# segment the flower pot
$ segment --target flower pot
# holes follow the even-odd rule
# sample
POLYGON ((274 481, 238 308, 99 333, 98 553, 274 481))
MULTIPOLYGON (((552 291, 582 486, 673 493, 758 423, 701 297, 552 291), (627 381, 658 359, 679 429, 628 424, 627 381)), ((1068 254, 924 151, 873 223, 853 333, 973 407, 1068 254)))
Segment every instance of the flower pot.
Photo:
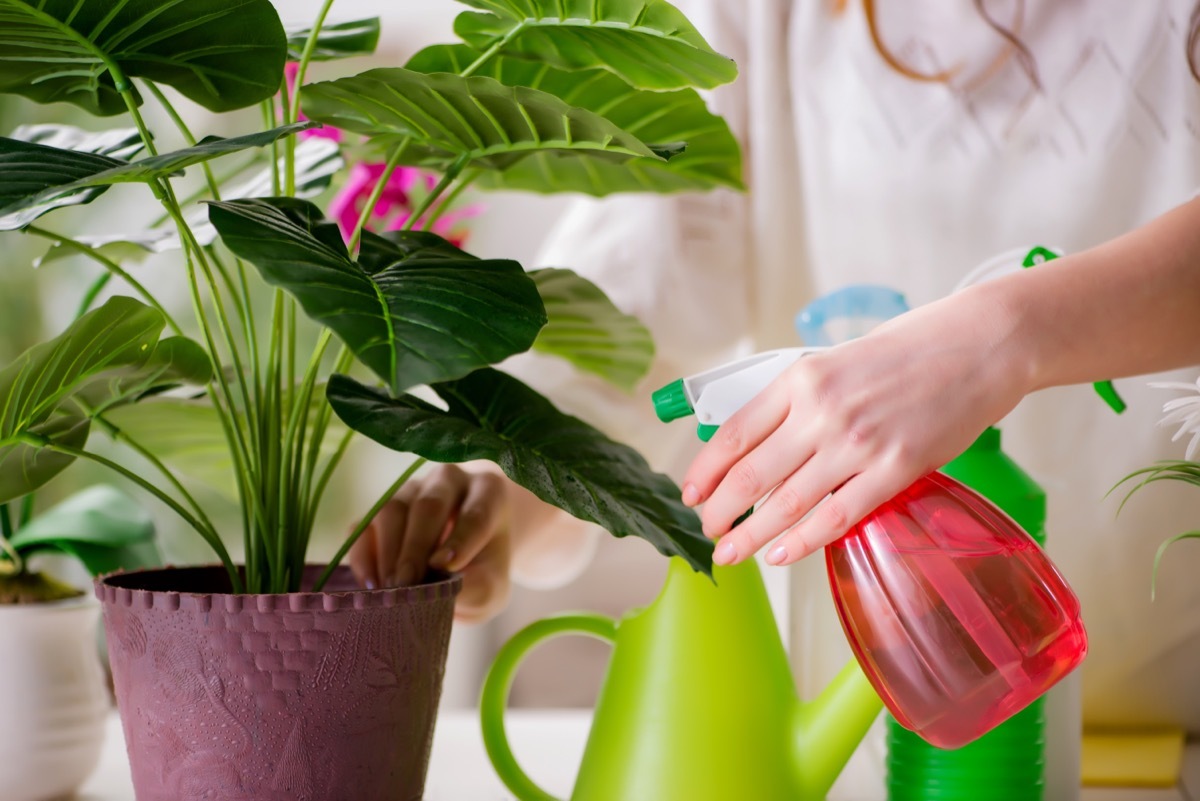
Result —
POLYGON ((97 648, 96 627, 100 607, 89 597, 56 602, 0 606, 0 688, 4 688, 0 709, 0 795, 7 801, 45 801, 70 795, 97 766, 103 740, 105 719, 110 706, 97 648))
MULTIPOLYGON (((269 595, 234 595, 221 567, 202 567, 143 571, 105 576, 95 583, 102 604, 117 697, 138 801, 205 799, 220 801, 417 801, 422 795, 460 577, 440 577, 416 587, 357 591, 348 569, 340 567, 324 591, 269 595)), ((309 587, 318 568, 309 567, 309 587)))

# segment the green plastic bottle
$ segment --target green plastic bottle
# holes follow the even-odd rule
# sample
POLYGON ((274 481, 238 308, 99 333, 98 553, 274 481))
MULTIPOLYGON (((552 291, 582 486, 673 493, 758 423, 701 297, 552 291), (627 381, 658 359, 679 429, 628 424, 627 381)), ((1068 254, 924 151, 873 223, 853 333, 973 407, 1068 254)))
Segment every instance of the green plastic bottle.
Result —
MULTIPOLYGON (((1043 801, 1045 782, 1045 698, 1040 699, 975 742, 959 749, 945 750, 932 746, 888 717, 887 785, 889 801, 1043 801)), ((975 490, 1000 507, 1044 547, 1045 538, 1046 495, 1039 485, 1000 449, 1000 431, 994 427, 986 430, 967 450, 941 470, 975 490)))

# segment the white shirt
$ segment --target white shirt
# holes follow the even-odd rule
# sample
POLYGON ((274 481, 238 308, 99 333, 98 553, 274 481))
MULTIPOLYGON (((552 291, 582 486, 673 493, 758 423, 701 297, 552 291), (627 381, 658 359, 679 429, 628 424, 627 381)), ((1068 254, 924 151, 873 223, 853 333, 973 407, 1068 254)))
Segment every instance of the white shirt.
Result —
MULTIPOLYGON (((1200 87, 1189 73, 1184 50, 1192 0, 1028 0, 1019 26, 1012 24, 1017 3, 987 3, 999 23, 1012 27, 1032 54, 1041 91, 1001 37, 965 2, 879 3, 879 29, 890 50, 918 71, 958 68, 950 83, 915 82, 891 69, 873 46, 859 2, 837 15, 832 0, 696 0, 678 3, 717 50, 736 58, 742 77, 713 93, 713 108, 727 117, 744 145, 748 195, 727 192, 673 197, 631 196, 578 203, 554 233, 542 263, 570 266, 599 283, 622 308, 639 316, 656 335, 658 361, 639 394, 626 398, 549 361, 525 360, 515 370, 566 407, 644 451, 656 467, 679 477, 697 447, 691 425, 663 426, 653 419, 648 391, 746 352, 799 344, 792 318, 811 298, 855 282, 880 283, 901 290, 914 307, 947 294, 971 268, 999 252, 1042 244, 1074 252, 1123 234, 1189 198, 1200 184, 1200 87)), ((1032 394, 1001 425, 1005 450, 1044 487, 1049 497, 1048 550, 1081 597, 1092 648, 1084 667, 1085 719, 1092 724, 1178 723, 1200 732, 1200 544, 1176 544, 1160 575, 1156 602, 1150 600, 1151 564, 1160 541, 1199 526, 1200 492, 1162 484, 1138 492, 1117 517, 1121 492, 1105 495, 1125 474, 1163 458, 1182 458, 1183 447, 1156 425, 1168 394, 1136 379, 1116 382, 1130 409, 1118 418, 1085 385, 1032 394)), ((792 639, 798 661, 824 665, 811 680, 821 683, 849 654, 828 611, 817 611, 813 586, 825 580, 819 556, 793 570, 792 639)))

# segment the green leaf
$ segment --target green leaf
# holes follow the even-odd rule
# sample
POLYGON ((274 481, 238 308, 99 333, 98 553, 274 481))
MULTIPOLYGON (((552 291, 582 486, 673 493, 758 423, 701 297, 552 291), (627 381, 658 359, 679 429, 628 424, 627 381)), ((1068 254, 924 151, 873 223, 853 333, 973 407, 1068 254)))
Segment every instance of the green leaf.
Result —
MULTIPOLYGON (((490 171, 482 175, 478 185, 493 189, 508 189, 549 193, 574 191, 603 196, 619 192, 651 191, 656 192, 701 191, 723 186, 742 189, 740 147, 725 121, 708 110, 704 101, 694 89, 660 92, 635 89, 603 69, 571 72, 518 58, 492 57, 477 73, 509 85, 522 85, 553 94, 571 106, 593 111, 644 142, 686 142, 686 151, 669 159, 632 159, 622 164, 593 160, 564 159, 538 152, 502 171, 490 171)), ((436 45, 418 52, 405 67, 420 72, 461 72, 480 55, 465 45, 436 45)))
MULTIPOLYGON (((178 230, 172 222, 151 229, 121 234, 76 235, 75 240, 95 248, 116 262, 136 261, 150 254, 182 249, 178 230)), ((338 144, 327 138, 313 137, 297 142, 294 154, 296 198, 310 198, 319 195, 329 186, 333 177, 344 165, 338 144)), ((269 196, 275 193, 271 169, 267 167, 259 170, 244 181, 222 188, 222 198, 228 200, 269 196)), ((197 242, 202 245, 208 245, 217 239, 217 233, 208 220, 208 208, 201 206, 187 209, 184 216, 197 242)), ((34 264, 38 267, 79 254, 76 250, 56 242, 34 264)), ((285 159, 282 155, 277 162, 282 171, 285 159)))
POLYGON ((569 270, 552 268, 531 271, 530 275, 537 285, 547 311, 548 323, 542 330, 533 346, 533 350, 565 359, 581 370, 592 373, 625 390, 631 391, 648 370, 654 355, 654 345, 650 332, 634 317, 620 311, 598 286, 569 270))
POLYGON ((402 162, 444 169, 465 158, 471 166, 501 170, 535 152, 586 156, 620 162, 636 157, 659 158, 645 143, 590 111, 572 107, 553 95, 524 87, 508 87, 488 77, 463 78, 450 74, 425 74, 401 68, 380 68, 347 78, 307 85, 301 98, 305 115, 333 126, 374 137, 390 150, 408 139, 402 162))
POLYGON ((436 385, 434 389, 448 406, 446 412, 408 394, 395 399, 344 376, 333 376, 326 393, 336 413, 353 429, 394 450, 415 453, 437 462, 460 462, 486 458, 498 464, 510 478, 546 501, 584 520, 595 522, 619 537, 633 535, 645 539, 665 555, 680 556, 696 569, 710 574, 712 543, 703 536, 696 515, 679 500, 679 489, 665 476, 652 472, 644 459, 631 448, 614 442, 584 422, 558 411, 549 401, 516 379, 494 370, 484 368, 456 382, 436 385))
POLYGON ((428 257, 396 242, 429 243, 435 235, 397 232, 392 239, 371 236, 371 259, 361 264, 350 259, 338 228, 310 203, 287 197, 210 203, 210 219, 231 251, 255 265, 268 283, 284 288, 298 300, 308 316, 336 333, 358 358, 397 392, 418 385, 453 379, 528 349, 546 321, 545 309, 533 283, 515 261, 478 259, 464 254, 460 258, 428 257))
POLYGON ((468 44, 481 52, 497 45, 501 54, 516 55, 568 70, 602 68, 611 71, 630 84, 640 89, 663 90, 691 87, 711 88, 734 80, 738 73, 733 61, 716 53, 680 11, 664 0, 460 0, 487 13, 464 12, 455 21, 455 32, 468 44))
POLYGON ((86 439, 88 416, 95 404, 108 408, 118 403, 131 402, 154 389, 156 383, 171 385, 183 380, 208 379, 196 361, 199 346, 174 338, 158 342, 165 322, 160 312, 131 298, 117 296, 80 318, 59 336, 28 350, 0 372, 0 473, 3 477, 0 503, 36 489, 66 467, 72 458, 61 454, 40 454, 35 451, 51 441, 78 449, 86 439))
POLYGON ((120 569, 134 569, 162 564, 154 540, 154 525, 151 516, 133 500, 113 487, 99 484, 76 494, 41 514, 14 535, 9 543, 23 555, 42 550, 53 550, 77 556, 94 576, 120 569))
POLYGON ((1151 595, 1152 601, 1156 594, 1158 574, 1162 560, 1170 546, 1185 539, 1200 539, 1200 531, 1189 531, 1174 536, 1163 542, 1158 548, 1153 562, 1151 595))
POLYGON ((0 217, 24 215, 40 209, 39 214, 49 210, 61 198, 89 190, 94 193, 72 203, 87 203, 111 184, 150 181, 177 173, 186 167, 251 148, 263 147, 293 133, 317 126, 315 122, 305 121, 247 135, 228 138, 210 137, 191 147, 129 163, 106 157, 47 147, 0 136, 0 186, 12 183, 0 192, 0 217))
MULTIPOLYGON (((310 60, 321 61, 368 55, 375 53, 380 35, 380 21, 377 17, 323 25, 317 39, 316 46, 311 55, 310 60)), ((293 27, 289 26, 287 30, 289 60, 299 61, 311 31, 310 26, 293 27)))
POLYGON ((127 79, 140 78, 171 86, 208 110, 220 112, 246 107, 273 96, 281 86, 287 38, 271 0, 0 0, 0 93, 19 94, 40 103, 67 102, 104 117, 127 111, 119 92, 112 70, 115 66, 127 79))
POLYGON ((72 151, 105 155, 126 162, 144 149, 144 143, 137 128, 122 128, 93 132, 75 126, 60 124, 31 124, 18 126, 10 135, 14 139, 72 151))

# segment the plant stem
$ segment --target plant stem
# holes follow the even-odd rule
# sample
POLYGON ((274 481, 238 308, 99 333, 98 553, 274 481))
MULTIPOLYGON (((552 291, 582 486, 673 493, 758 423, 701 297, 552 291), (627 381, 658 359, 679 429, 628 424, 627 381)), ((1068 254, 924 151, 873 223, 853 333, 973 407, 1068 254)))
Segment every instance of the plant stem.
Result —
POLYGON ((426 463, 426 459, 418 457, 385 491, 362 519, 331 560, 314 586, 314 592, 320 591, 338 564, 383 507, 418 469, 426 463))
POLYGON ((144 301, 162 314, 168 326, 177 334, 183 335, 179 325, 144 286, 130 275, 115 262, 104 255, 94 248, 63 235, 46 230, 34 225, 24 227, 24 232, 54 241, 90 258, 127 283, 144 301))
POLYGON ((465 174, 462 179, 428 215, 422 230, 430 231, 435 223, 445 212, 449 210, 465 190, 477 179, 480 174, 478 170, 472 170, 465 174))
POLYGON ((23 573, 25 569, 24 561, 16 549, 9 541, 11 537, 11 522, 4 524, 8 519, 8 511, 7 504, 2 504, 0 508, 0 526, 3 530, 0 540, 0 556, 6 557, 12 564, 15 573, 23 573))
POLYGON ((15 532, 11 516, 10 504, 6 502, 0 505, 0 538, 6 541, 11 539, 15 532))
POLYGON ((33 517, 35 496, 33 492, 29 492, 22 499, 18 523, 18 531, 27 526, 33 517))
POLYGON ((20 436, 21 440, 36 448, 44 448, 94 462, 116 472, 153 495, 183 518, 209 545, 216 553, 228 572, 233 583, 235 592, 239 593, 243 592, 241 579, 226 549, 215 532, 208 529, 194 516, 176 500, 153 484, 125 467, 96 453, 63 445, 47 438, 26 433, 20 436))
MULTIPOLYGON (((278 143, 273 141, 270 146, 271 150, 271 170, 272 194, 278 197, 281 193, 281 184, 279 172, 278 143)), ((276 127, 276 120, 274 110, 274 101, 269 98, 261 102, 261 107, 263 112, 264 128, 269 129, 276 127)))
POLYGON ((112 273, 107 271, 100 274, 96 280, 88 287, 80 301, 75 317, 77 319, 85 314, 90 310, 96 299, 110 281, 112 277, 112 273))
POLYGON ((456 178, 469 162, 470 158, 469 154, 462 154, 443 175, 431 192, 424 197, 422 201, 405 222, 401 230, 410 231, 456 178))
MULTIPOLYGON (((195 146, 197 141, 187 125, 174 107, 154 82, 142 80, 143 84, 158 101, 183 136, 188 146, 195 146)), ((201 162, 201 167, 205 175, 207 184, 215 200, 220 200, 218 185, 208 162, 201 162)))
POLYGON ((459 75, 464 78, 469 77, 472 75, 490 59, 504 48, 519 34, 524 30, 524 24, 519 24, 513 28, 500 39, 487 48, 481 55, 464 70, 459 75))
POLYGON ((362 233, 392 174, 398 165, 410 141, 410 137, 406 137, 389 156, 382 173, 361 212, 358 220, 347 245, 348 252, 353 255, 356 251, 361 239, 362 233))
POLYGON ((285 111, 285 122, 295 122, 298 118, 301 88, 310 62, 326 18, 335 0, 325 0, 311 29, 298 63, 296 76, 294 97, 290 108, 285 111))

